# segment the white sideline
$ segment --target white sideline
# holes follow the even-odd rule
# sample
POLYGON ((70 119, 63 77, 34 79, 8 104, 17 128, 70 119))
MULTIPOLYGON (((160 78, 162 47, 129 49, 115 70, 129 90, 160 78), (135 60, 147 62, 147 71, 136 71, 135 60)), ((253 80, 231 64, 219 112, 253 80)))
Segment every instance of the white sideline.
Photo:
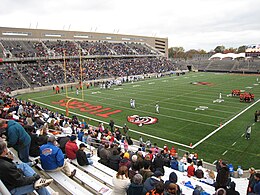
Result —
POLYGON ((218 128, 206 136, 191 147, 189 147, 193 149, 210 137, 220 130, 235 119, 245 112, 256 104, 260 101, 260 99, 258 99, 258 100, 249 106, 241 112, 239 113, 228 121, 218 128))

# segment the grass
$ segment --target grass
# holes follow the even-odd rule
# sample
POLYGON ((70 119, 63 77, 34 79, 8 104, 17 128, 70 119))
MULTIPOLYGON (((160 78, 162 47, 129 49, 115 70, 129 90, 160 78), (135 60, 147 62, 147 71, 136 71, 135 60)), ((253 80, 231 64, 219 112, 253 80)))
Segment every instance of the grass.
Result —
MULTIPOLYGON (((260 102, 254 105, 238 117, 229 123, 207 139, 194 148, 189 148, 190 143, 195 144, 220 126, 240 113, 254 103, 244 103, 240 102, 238 97, 227 97, 231 92, 232 89, 239 89, 254 93, 256 102, 260 96, 260 85, 254 85, 256 82, 257 75, 221 74, 218 73, 191 73, 181 76, 170 76, 158 78, 153 78, 132 83, 126 83, 122 86, 114 87, 108 90, 102 90, 99 88, 92 88, 84 90, 84 101, 90 104, 84 104, 80 101, 81 110, 74 107, 69 110, 74 114, 78 114, 79 118, 87 117, 91 119, 90 123, 97 125, 96 120, 107 122, 111 119, 115 120, 116 125, 122 126, 126 123, 132 131, 130 134, 132 138, 139 139, 140 133, 145 133, 141 136, 146 140, 148 138, 153 142, 162 147, 166 142, 170 148, 173 145, 177 148, 194 152, 198 152, 200 158, 210 162, 220 158, 226 160, 236 166, 240 165, 244 168, 252 167, 260 168, 259 159, 260 155, 259 151, 260 145, 259 139, 260 135, 260 123, 254 123, 254 112, 260 109, 260 102), (139 126, 127 122, 127 116, 138 115, 141 117, 149 116, 158 118, 157 124, 139 126), (252 131, 251 140, 245 140, 243 135, 247 126, 253 124, 252 131), (90 105, 95 106, 102 106, 102 109, 111 109, 100 113, 89 110, 90 105), (130 108, 130 98, 136 99, 136 109, 130 108), (219 98, 219 93, 222 93, 223 102, 219 103, 213 103, 213 101, 219 98), (190 84, 193 82, 207 82, 211 85, 198 85, 190 84), (160 114, 155 113, 155 105, 157 102, 160 106, 160 114), (105 118, 98 114, 117 111, 105 118), (209 108, 204 110, 194 110, 200 106, 204 106, 209 108)), ((52 109, 65 113, 65 107, 54 103, 59 101, 65 99, 65 93, 55 94, 51 90, 38 93, 20 95, 22 99, 30 99, 39 103, 43 106, 50 105, 52 109)), ((74 91, 68 90, 69 96, 73 98, 79 98, 74 91)))

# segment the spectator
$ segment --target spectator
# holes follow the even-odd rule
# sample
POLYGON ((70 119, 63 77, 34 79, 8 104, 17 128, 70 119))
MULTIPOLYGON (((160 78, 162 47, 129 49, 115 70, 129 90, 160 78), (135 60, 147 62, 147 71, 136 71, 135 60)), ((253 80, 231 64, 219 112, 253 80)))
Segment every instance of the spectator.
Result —
POLYGON ((161 171, 164 175, 165 170, 164 169, 164 159, 161 153, 158 153, 154 159, 153 164, 154 171, 161 171))
POLYGON ((136 174, 132 179, 132 181, 128 189, 127 190, 127 195, 139 195, 139 194, 141 195, 143 191, 143 179, 142 175, 138 174, 136 174))
POLYGON ((195 176, 200 179, 203 178, 204 178, 204 173, 201 166, 199 166, 195 172, 195 176))
POLYGON ((112 154, 113 155, 109 156, 109 167, 116 171, 118 171, 119 167, 119 164, 121 160, 121 158, 117 151, 118 150, 113 150, 112 154))
POLYGON ((107 143, 105 143, 105 147, 101 149, 100 148, 99 156, 100 154, 100 158, 99 162, 107 166, 109 166, 109 158, 111 155, 111 154, 108 148, 109 148, 109 144, 107 143))
POLYGON ((116 175, 114 176, 113 177, 112 182, 114 186, 113 185, 113 190, 111 195, 124 195, 128 194, 126 192, 130 184, 130 179, 128 177, 128 168, 125 166, 121 166, 118 171, 116 175))
POLYGON ((228 184, 229 172, 229 170, 226 163, 223 160, 220 164, 221 167, 217 175, 216 182, 215 190, 216 188, 216 190, 220 188, 222 188, 226 189, 228 184))
POLYGON ((206 175, 205 179, 203 178, 202 177, 201 181, 209 185, 214 186, 215 182, 215 176, 214 171, 210 170, 208 170, 206 171, 206 175))
POLYGON ((165 181, 165 189, 168 193, 168 188, 173 188, 169 186, 172 184, 175 184, 177 188, 176 190, 176 194, 179 195, 181 194, 181 190, 179 186, 180 185, 177 185, 178 178, 175 172, 171 172, 171 174, 169 176, 169 180, 165 181))
POLYGON ((239 192, 235 190, 236 184, 233 182, 232 181, 229 185, 229 187, 226 192, 227 192, 227 195, 239 195, 240 193, 239 192))
POLYGON ((31 193, 35 190, 36 190, 39 195, 51 195, 45 187, 49 185, 53 180, 51 179, 46 179, 40 178, 40 176, 27 164, 26 163, 16 164, 12 162, 13 158, 13 156, 8 150, 6 142, 0 140, 0 178, 1 180, 10 192, 12 194, 17 195, 31 193))
POLYGON ((69 162, 64 159, 64 155, 61 150, 61 149, 56 146, 57 143, 55 138, 56 137, 52 136, 48 138, 48 140, 47 144, 41 146, 40 149, 40 157, 42 168, 47 171, 57 171, 61 170, 68 176, 72 178, 76 173, 76 170, 71 171, 69 167, 68 163, 69 162))
POLYGON ((32 127, 34 126, 25 125, 27 126, 24 126, 24 127, 30 136, 31 138, 31 142, 29 151, 29 155, 33 157, 38 157, 40 155, 40 151, 39 149, 41 145, 40 146, 39 137, 34 131, 36 130, 32 127))
POLYGON ((215 195, 226 195, 226 190, 222 188, 219 188, 215 193, 215 195))
POLYGON ((76 152, 76 156, 78 164, 81 166, 88 165, 92 165, 93 163, 94 162, 90 159, 91 155, 90 153, 86 154, 84 151, 85 147, 86 148, 88 147, 83 143, 82 142, 79 146, 79 150, 76 152))
POLYGON ((249 181, 247 192, 249 193, 253 192, 253 188, 256 182, 255 177, 254 177, 256 173, 255 169, 252 167, 248 169, 250 170, 249 171, 250 175, 248 179, 249 181))
POLYGON ((65 149, 66 143, 70 140, 70 136, 68 135, 64 137, 59 137, 57 140, 58 143, 60 148, 65 155, 65 149))
POLYGON ((162 182, 161 178, 163 175, 164 174, 160 171, 155 171, 153 175, 151 177, 147 178, 145 182, 144 181, 144 185, 143 194, 145 194, 150 191, 154 189, 155 189, 156 184, 160 182, 162 182))
POLYGON ((44 125, 44 121, 41 119, 39 114, 35 114, 34 119, 35 124, 36 128, 39 128, 44 125))
POLYGON ((2 128, 6 130, 7 139, 8 141, 8 147, 12 147, 18 152, 18 156, 21 161, 25 162, 29 162, 29 151, 30 147, 31 139, 29 135, 21 125, 13 120, 5 121, 7 120, 0 119, 0 128, 2 128))
POLYGON ((147 178, 151 177, 154 173, 150 170, 150 163, 148 161, 144 161, 143 166, 144 166, 142 170, 140 170, 140 173, 143 177, 143 182, 145 182, 147 178))
POLYGON ((68 158, 72 160, 76 159, 76 152, 78 151, 78 147, 76 142, 77 138, 75 135, 71 135, 70 138, 70 140, 66 143, 65 148, 65 153, 67 157, 68 158))
POLYGON ((195 169, 193 165, 194 165, 193 162, 191 162, 187 169, 187 175, 188 177, 196 175, 195 174, 195 169))
POLYGON ((127 152, 125 152, 122 159, 119 164, 119 167, 124 166, 128 167, 128 170, 131 166, 131 161, 129 160, 130 156, 131 155, 127 152))
POLYGON ((114 131, 114 121, 112 120, 111 119, 109 124, 112 134, 114 131))
POLYGON ((178 163, 177 158, 173 157, 172 158, 170 162, 170 165, 172 169, 177 170, 178 170, 178 163))
POLYGON ((145 194, 148 195, 164 195, 164 183, 161 181, 159 181, 159 182, 155 184, 155 187, 156 188, 152 189, 145 194))
POLYGON ((255 194, 260 195, 260 173, 256 173, 254 177, 255 177, 256 182, 255 182, 253 190, 255 194))
POLYGON ((240 165, 239 167, 238 165, 237 174, 238 172, 238 176, 240 179, 243 175, 243 170, 240 165))
POLYGON ((168 187, 165 191, 164 195, 180 195, 179 189, 178 185, 174 183, 170 183, 168 187))

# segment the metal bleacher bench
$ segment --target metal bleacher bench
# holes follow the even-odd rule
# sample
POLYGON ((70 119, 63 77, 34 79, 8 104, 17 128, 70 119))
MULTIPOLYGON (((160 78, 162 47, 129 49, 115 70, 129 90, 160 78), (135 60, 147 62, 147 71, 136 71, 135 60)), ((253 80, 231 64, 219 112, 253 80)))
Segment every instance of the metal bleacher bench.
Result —
MULTIPOLYGON (((76 158, 75 160, 72 160, 71 163, 78 167, 80 169, 89 174, 93 177, 95 177, 95 178, 103 183, 108 186, 112 188, 113 186, 112 180, 112 176, 105 173, 105 172, 98 169, 91 165, 80 166, 77 162, 76 158)), ((95 161, 94 163, 96 163, 95 161)))
MULTIPOLYGON (((48 175, 58 184, 64 188, 65 190, 71 194, 80 195, 92 195, 92 193, 82 186, 72 179, 67 176, 61 171, 56 171, 58 172, 44 172, 48 175)), ((40 164, 37 164, 37 168, 38 167, 43 170, 40 164)))
POLYGON ((97 180, 93 177, 89 175, 85 172, 79 169, 71 164, 69 164, 71 170, 76 169, 76 175, 74 177, 81 181, 82 183, 83 184, 87 186, 93 193, 98 194, 108 195, 111 194, 112 190, 111 188, 105 185, 99 181, 97 180))

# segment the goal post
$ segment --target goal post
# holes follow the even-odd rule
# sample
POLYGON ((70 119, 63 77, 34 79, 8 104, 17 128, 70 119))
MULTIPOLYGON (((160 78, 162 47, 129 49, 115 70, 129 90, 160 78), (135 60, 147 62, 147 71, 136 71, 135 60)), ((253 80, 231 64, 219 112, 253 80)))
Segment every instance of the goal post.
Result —
POLYGON ((78 90, 79 88, 81 95, 82 96, 78 97, 74 96, 77 94, 71 95, 73 93, 69 93, 68 90, 69 83, 67 81, 67 72, 66 55, 66 50, 63 50, 63 61, 64 77, 65 91, 65 95, 67 99, 72 99, 70 98, 76 99, 82 101, 84 101, 84 91, 83 74, 82 61, 81 50, 79 50, 79 68, 80 78, 78 90))

